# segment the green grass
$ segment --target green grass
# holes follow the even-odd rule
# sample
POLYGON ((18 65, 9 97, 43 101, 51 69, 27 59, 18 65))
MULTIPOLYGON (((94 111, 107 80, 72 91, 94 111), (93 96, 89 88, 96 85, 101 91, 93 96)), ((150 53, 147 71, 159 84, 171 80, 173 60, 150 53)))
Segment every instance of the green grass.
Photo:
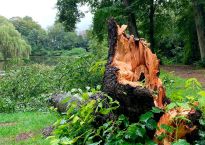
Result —
POLYGON ((187 79, 182 78, 174 75, 172 73, 168 73, 163 71, 161 71, 160 78, 161 78, 166 89, 166 96, 172 100, 173 101, 179 101, 179 102, 183 100, 186 96, 197 96, 197 94, 199 90, 194 89, 190 88, 185 88, 185 84, 187 80, 187 79))
POLYGON ((169 73, 162 71, 160 73, 160 78, 162 79, 163 83, 164 84, 166 88, 166 92, 167 96, 171 96, 174 93, 179 90, 184 89, 185 84, 186 80, 186 79, 179 77, 176 76, 170 73, 169 73))
POLYGON ((9 114, 1 113, 0 116, 0 145, 49 145, 49 141, 45 140, 41 132, 43 128, 47 127, 55 122, 56 118, 56 115, 52 113, 34 112, 18 112, 20 113, 15 113, 9 114), (30 138, 25 140, 19 141, 16 140, 16 136, 17 136, 22 133, 29 133, 27 132, 32 132, 33 136, 30 138), (5 124, 5 123, 9 123, 10 124, 5 124))

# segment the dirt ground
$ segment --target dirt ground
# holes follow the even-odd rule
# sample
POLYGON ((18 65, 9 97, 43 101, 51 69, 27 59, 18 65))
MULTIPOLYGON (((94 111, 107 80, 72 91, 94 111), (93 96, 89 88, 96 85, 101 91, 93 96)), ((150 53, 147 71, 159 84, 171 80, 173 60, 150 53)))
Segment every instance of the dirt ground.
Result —
POLYGON ((177 76, 184 78, 195 78, 200 82, 201 82, 204 88, 205 84, 205 68, 201 68, 199 69, 193 66, 185 65, 172 65, 170 66, 161 66, 161 69, 167 72, 171 72, 177 76))

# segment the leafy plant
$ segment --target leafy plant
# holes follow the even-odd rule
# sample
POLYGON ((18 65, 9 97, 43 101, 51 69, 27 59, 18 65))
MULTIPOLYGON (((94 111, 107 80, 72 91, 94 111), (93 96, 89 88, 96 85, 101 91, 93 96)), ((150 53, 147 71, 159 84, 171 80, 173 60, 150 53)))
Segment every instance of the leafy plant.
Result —
POLYGON ((79 88, 84 89, 86 85, 87 86, 95 87, 99 84, 101 84, 103 76, 104 71, 104 67, 105 61, 101 60, 96 60, 96 57, 93 55, 88 55, 78 58, 62 59, 59 64, 55 67, 54 74, 53 74, 55 90, 60 91, 60 90, 64 91, 68 91, 72 89, 73 88, 79 88))
POLYGON ((50 75, 49 75, 53 69, 54 68, 43 65, 32 65, 30 66, 26 66, 20 67, 10 71, 6 72, 5 76, 0 79, 0 112, 6 112, 22 110, 21 111, 29 110, 33 110, 46 109, 46 100, 49 96, 47 95, 50 91, 51 83, 50 75))
POLYGON ((153 118, 155 113, 159 113, 162 111, 158 108, 154 108, 150 111, 146 113, 141 116, 138 122, 134 123, 129 122, 128 118, 123 115, 117 116, 112 113, 120 106, 118 102, 113 100, 112 98, 93 89, 88 88, 88 91, 84 92, 78 91, 76 92, 82 99, 81 103, 73 102, 68 105, 68 109, 66 114, 62 116, 58 120, 55 124, 56 129, 54 130, 53 135, 49 137, 51 144, 93 144, 91 145, 105 144, 109 145, 116 144, 155 144, 149 137, 147 133, 147 129, 151 130, 155 130, 157 128, 157 124, 153 118), (99 93, 105 97, 96 98, 92 96, 98 96, 99 93), (101 122, 103 117, 105 121, 101 122))

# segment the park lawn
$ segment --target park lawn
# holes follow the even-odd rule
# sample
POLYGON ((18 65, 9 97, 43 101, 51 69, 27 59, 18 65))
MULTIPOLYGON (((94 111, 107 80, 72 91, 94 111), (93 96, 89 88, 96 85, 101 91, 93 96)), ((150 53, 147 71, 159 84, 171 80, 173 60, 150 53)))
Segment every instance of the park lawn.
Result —
POLYGON ((17 113, 9 113, 11 114, 1 113, 0 116, 0 145, 49 145, 49 141, 44 139, 46 138, 42 136, 42 129, 47 127, 53 124, 56 120, 56 116, 54 113, 46 112, 19 112, 17 113), (25 135, 22 134, 26 134, 26 136, 30 136, 25 139, 20 139, 19 141, 19 136, 25 136, 25 135))
POLYGON ((179 102, 183 100, 184 97, 189 96, 197 96, 198 90, 188 89, 185 88, 185 84, 188 79, 182 78, 175 75, 171 73, 166 72, 162 70, 160 73, 160 77, 162 80, 166 89, 166 96, 172 100, 173 101, 179 101, 179 102))

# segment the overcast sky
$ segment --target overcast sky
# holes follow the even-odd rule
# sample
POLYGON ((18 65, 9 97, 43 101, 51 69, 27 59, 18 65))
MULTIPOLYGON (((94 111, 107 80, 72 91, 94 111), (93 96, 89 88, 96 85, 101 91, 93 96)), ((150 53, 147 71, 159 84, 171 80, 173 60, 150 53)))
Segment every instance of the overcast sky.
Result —
MULTIPOLYGON (((30 16, 44 28, 46 28, 54 23, 57 11, 55 8, 55 3, 56 5, 57 0, 0 0, 0 15, 4 16, 8 18, 14 17, 17 16, 23 17, 26 16, 30 16)), ((90 12, 88 13, 86 13, 85 18, 82 19, 80 23, 77 24, 77 31, 81 31, 85 30, 89 28, 92 22, 92 16, 90 12)), ((90 9, 86 6, 82 6, 81 9, 83 11, 87 11, 90 9)))

